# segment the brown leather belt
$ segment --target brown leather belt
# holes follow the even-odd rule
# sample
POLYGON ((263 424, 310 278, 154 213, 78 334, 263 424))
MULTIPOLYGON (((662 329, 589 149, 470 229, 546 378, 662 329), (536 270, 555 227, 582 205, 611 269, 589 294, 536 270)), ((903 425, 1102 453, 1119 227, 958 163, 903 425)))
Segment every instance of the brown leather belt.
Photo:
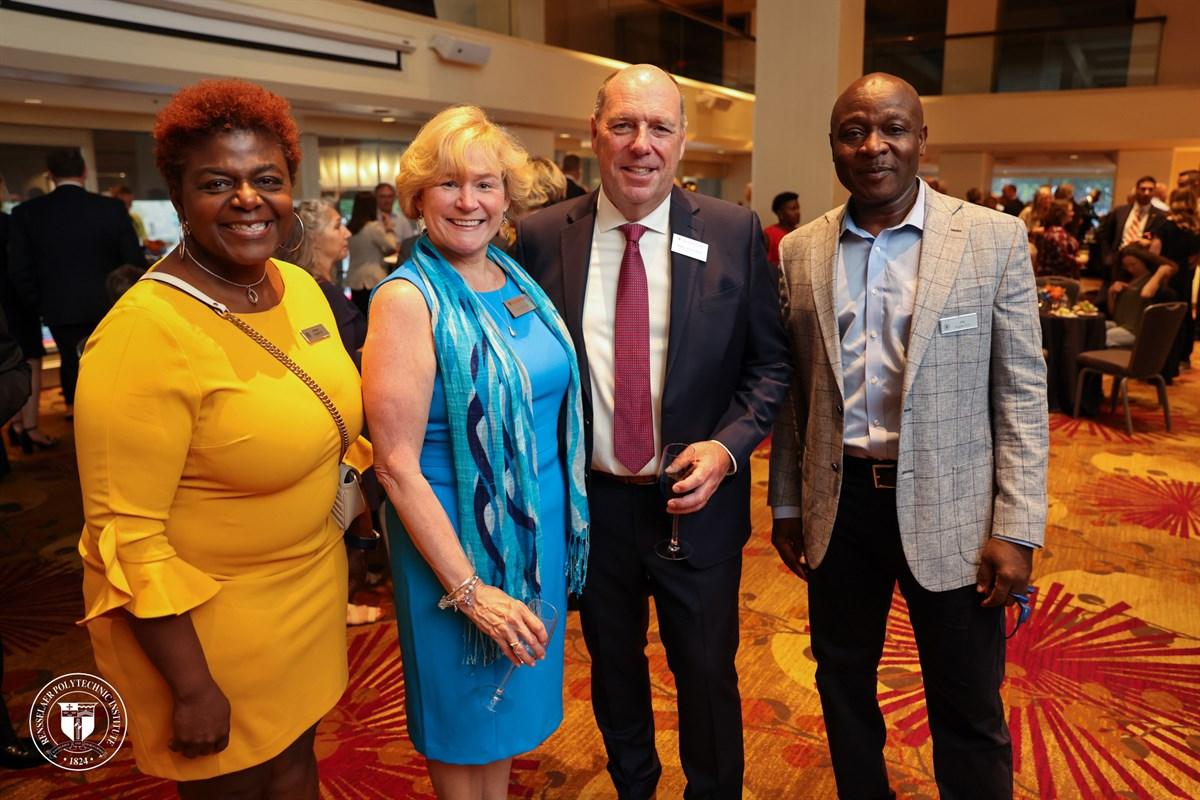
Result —
POLYGON ((897 463, 893 461, 878 461, 856 457, 845 454, 843 458, 844 473, 846 478, 870 483, 875 489, 895 489, 897 478, 897 463))
POLYGON ((593 469, 591 475, 620 483, 629 485, 646 486, 655 485, 658 481, 657 476, 649 475, 617 475, 593 469))

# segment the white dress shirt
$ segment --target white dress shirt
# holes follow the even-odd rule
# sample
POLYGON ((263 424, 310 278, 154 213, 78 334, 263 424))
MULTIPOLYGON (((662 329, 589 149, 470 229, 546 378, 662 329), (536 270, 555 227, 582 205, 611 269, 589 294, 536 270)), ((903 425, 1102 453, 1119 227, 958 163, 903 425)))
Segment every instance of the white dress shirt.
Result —
POLYGON ((1126 220, 1125 226, 1122 233, 1121 246, 1123 246, 1140 241, 1151 211, 1151 205, 1140 206, 1135 203, 1131 208, 1126 220))
MULTIPOLYGON (((624 234, 617 228, 628 222, 601 190, 598 198, 583 310, 583 332, 592 391, 593 437, 592 468, 618 476, 631 474, 614 455, 613 432, 615 371, 614 358, 614 331, 617 288, 625 242, 624 234)), ((661 451, 661 403, 665 378, 670 317, 671 270, 669 224, 670 194, 659 205, 642 219, 633 221, 647 228, 638 242, 646 272, 648 294, 650 383, 655 456, 637 474, 656 475, 661 451)))

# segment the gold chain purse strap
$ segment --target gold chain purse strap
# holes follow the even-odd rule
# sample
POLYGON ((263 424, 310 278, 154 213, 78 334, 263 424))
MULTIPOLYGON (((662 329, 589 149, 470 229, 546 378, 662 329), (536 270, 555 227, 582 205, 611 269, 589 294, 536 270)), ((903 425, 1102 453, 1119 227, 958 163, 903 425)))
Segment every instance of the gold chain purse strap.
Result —
POLYGON ((176 276, 154 271, 145 273, 140 280, 152 280, 169 285, 193 297, 211 309, 219 316, 227 320, 297 376, 313 393, 324 406, 337 426, 340 437, 341 449, 339 460, 344 457, 350 446, 348 431, 342 416, 326 392, 297 364, 284 352, 254 328, 231 312, 225 305, 203 293, 186 281, 176 276))
POLYGON ((316 382, 313 378, 309 375, 285 353, 259 332, 227 309, 223 317, 244 333, 285 366, 303 382, 323 404, 337 426, 341 441, 341 453, 339 458, 344 457, 350 446, 348 431, 342 416, 328 395, 316 382))

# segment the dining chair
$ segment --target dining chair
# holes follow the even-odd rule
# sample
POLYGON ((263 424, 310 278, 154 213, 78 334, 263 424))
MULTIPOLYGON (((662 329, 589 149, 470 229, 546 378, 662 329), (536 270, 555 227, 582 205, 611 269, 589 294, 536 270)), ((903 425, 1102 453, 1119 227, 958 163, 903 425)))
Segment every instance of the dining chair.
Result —
POLYGON ((1052 275, 1037 276, 1035 283, 1039 287, 1046 285, 1050 285, 1063 286, 1069 305, 1075 305, 1078 300, 1080 292, 1080 285, 1079 281, 1067 277, 1052 275))
POLYGON ((1187 310, 1187 304, 1180 302, 1151 304, 1145 308, 1141 329, 1131 349, 1110 349, 1086 351, 1077 356, 1078 375, 1075 389, 1074 414, 1078 418, 1084 380, 1087 372, 1112 375, 1114 381, 1111 410, 1115 411, 1116 400, 1119 392, 1123 403, 1127 434, 1132 435, 1133 431, 1127 389, 1128 379, 1145 379, 1155 384, 1164 416, 1166 431, 1171 431, 1170 413, 1165 381, 1161 373, 1187 310))

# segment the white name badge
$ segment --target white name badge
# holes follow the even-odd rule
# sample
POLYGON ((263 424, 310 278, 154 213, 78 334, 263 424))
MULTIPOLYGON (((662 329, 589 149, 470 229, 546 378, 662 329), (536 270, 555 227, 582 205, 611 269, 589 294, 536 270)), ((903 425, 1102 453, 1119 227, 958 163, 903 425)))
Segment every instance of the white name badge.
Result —
POLYGON ((702 262, 706 262, 709 245, 691 238, 677 234, 673 234, 671 248, 672 251, 697 260, 702 262))
POLYGON ((943 318, 939 320, 939 326, 941 334, 947 334, 954 333, 965 330, 973 329, 978 327, 977 312, 972 312, 967 314, 943 318))

